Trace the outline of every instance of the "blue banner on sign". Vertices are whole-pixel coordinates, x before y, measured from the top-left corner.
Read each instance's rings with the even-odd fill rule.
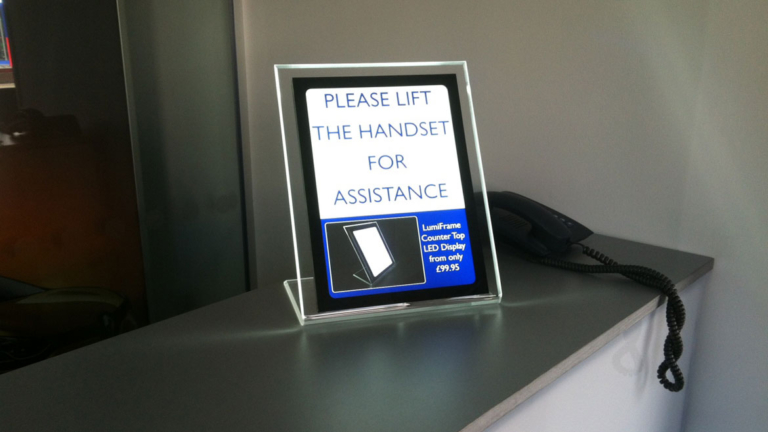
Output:
[[[324,248],[328,273],[329,294],[335,298],[340,298],[473,284],[476,277],[465,209],[446,210],[386,215],[330,219],[322,220]]]

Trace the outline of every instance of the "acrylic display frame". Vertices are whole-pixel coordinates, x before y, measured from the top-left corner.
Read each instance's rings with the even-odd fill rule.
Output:
[[[482,250],[488,287],[488,294],[454,297],[422,301],[407,302],[326,312],[318,311],[317,295],[314,283],[314,258],[310,240],[308,211],[295,102],[293,91],[293,78],[419,75],[438,75],[451,74],[456,76],[473,191],[482,192],[484,212],[478,213],[478,218],[485,218],[484,227],[490,227],[488,204],[466,62],[432,62],[424,63],[323,64],[319,65],[274,65],[282,132],[282,136],[292,227],[294,253],[296,264],[296,279],[286,280],[284,286],[301,325],[374,316],[483,305],[496,304],[501,300],[502,292],[492,230],[482,234]]]

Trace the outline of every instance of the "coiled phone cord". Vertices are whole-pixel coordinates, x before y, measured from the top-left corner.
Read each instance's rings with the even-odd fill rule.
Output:
[[[590,248],[579,243],[574,243],[581,246],[583,254],[601,263],[603,265],[590,265],[570,262],[551,257],[545,257],[535,260],[541,264],[574,272],[585,273],[614,273],[622,275],[641,284],[659,289],[667,297],[666,316],[668,334],[664,343],[664,358],[657,371],[657,376],[663,387],[672,392],[678,392],[684,388],[684,376],[677,362],[683,353],[683,341],[680,333],[684,325],[686,316],[684,306],[671,280],[660,272],[646,267],[633,265],[620,265],[616,261],[594,249]],[[667,372],[671,372],[674,381],[670,381],[667,376]]]

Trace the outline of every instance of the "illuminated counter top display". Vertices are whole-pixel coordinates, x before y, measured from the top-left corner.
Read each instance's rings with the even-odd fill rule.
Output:
[[[501,305],[497,305],[300,327],[288,297],[280,285],[264,287],[223,302],[0,376],[0,424],[8,431],[158,430],[275,431],[439,431],[480,430],[489,420],[511,410],[658,307],[658,292],[615,276],[580,275],[543,267],[519,260],[501,246],[498,259],[505,293]],[[712,258],[596,235],[584,242],[622,262],[649,266],[667,274],[681,290],[713,268]]]

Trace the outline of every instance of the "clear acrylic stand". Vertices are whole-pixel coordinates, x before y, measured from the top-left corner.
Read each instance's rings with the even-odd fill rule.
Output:
[[[429,301],[408,303],[399,303],[361,308],[347,309],[342,311],[324,312],[317,312],[316,294],[314,282],[314,278],[307,278],[300,280],[284,280],[284,287],[293,307],[294,311],[302,325],[324,322],[339,321],[388,314],[419,312],[434,310],[453,309],[461,307],[498,304],[501,298],[493,294],[452,298]]]
[[[487,236],[483,235],[483,254],[488,285],[488,294],[476,295],[406,303],[400,303],[327,312],[319,312],[314,281],[314,259],[325,259],[313,256],[310,242],[306,192],[302,168],[302,160],[293,91],[293,78],[419,75],[436,75],[455,74],[458,83],[460,104],[473,188],[477,192],[482,192],[484,213],[479,213],[478,217],[485,219],[485,226],[490,227],[489,212],[472,101],[466,62],[436,62],[428,63],[329,64],[325,65],[276,65],[275,70],[290,207],[297,278],[283,282],[286,292],[302,325],[307,324],[351,319],[390,314],[395,314],[494,304],[500,303],[502,292],[492,231],[488,228]],[[360,270],[353,276],[371,286],[370,281],[364,271]]]

